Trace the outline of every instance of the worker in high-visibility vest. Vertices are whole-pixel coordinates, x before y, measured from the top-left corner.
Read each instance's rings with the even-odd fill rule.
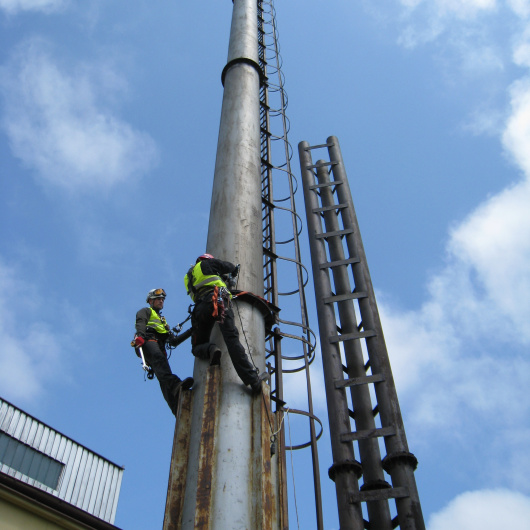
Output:
[[[178,401],[179,391],[190,389],[194,382],[192,376],[182,380],[172,372],[167,358],[166,345],[176,346],[191,335],[191,330],[176,337],[171,331],[165,319],[161,314],[166,296],[163,288],[150,290],[146,300],[149,306],[139,310],[136,315],[136,334],[134,342],[136,348],[142,348],[146,363],[151,367],[159,382],[162,393],[171,410],[175,414]]]
[[[268,379],[266,371],[260,375],[258,371],[252,364],[239,340],[239,333],[235,325],[234,314],[230,304],[232,296],[223,278],[226,275],[237,276],[240,267],[231,263],[217,259],[209,254],[203,254],[197,258],[195,265],[190,268],[184,279],[186,291],[195,303],[191,318],[192,326],[192,353],[197,357],[204,359],[210,359],[211,364],[219,364],[221,352],[216,344],[210,341],[210,336],[213,326],[217,322],[225,342],[230,357],[237,374],[245,385],[249,385],[255,393],[261,391],[261,382]]]

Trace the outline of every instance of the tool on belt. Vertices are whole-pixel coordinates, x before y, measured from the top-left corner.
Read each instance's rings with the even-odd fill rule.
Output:
[[[212,315],[218,323],[223,323],[225,318],[226,313],[226,309],[230,307],[230,293],[226,288],[222,287],[215,286],[212,295],[213,310]]]

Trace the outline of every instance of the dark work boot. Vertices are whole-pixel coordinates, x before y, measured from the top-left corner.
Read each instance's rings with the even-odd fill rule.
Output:
[[[215,343],[210,343],[209,347],[210,361],[210,366],[215,366],[220,365],[220,361],[222,352],[221,351],[217,346]]]
[[[270,377],[268,373],[266,372],[262,372],[257,378],[250,386],[251,386],[253,393],[257,394],[261,392],[262,388],[262,381],[268,381]]]
[[[173,396],[173,404],[171,407],[172,412],[176,415],[178,407],[179,399],[181,390],[187,390],[191,388],[194,382],[193,377],[189,377],[176,384],[172,392]]]
[[[181,390],[187,390],[191,388],[194,382],[193,377],[189,377],[181,381],[176,385],[175,386],[173,390],[173,395],[175,399],[178,399]]]

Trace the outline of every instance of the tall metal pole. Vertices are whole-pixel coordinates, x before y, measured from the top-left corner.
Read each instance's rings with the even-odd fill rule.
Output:
[[[244,386],[234,370],[219,330],[215,326],[211,339],[218,344],[223,352],[220,370],[199,359],[195,361],[194,376],[195,382],[189,408],[184,399],[181,414],[177,419],[172,467],[180,465],[180,479],[171,472],[165,522],[175,517],[173,522],[165,524],[164,528],[255,529],[278,528],[277,475],[271,471],[270,434],[272,416],[268,399],[268,386],[264,385],[264,396],[252,394],[249,388]],[[206,251],[220,259],[242,264],[237,288],[262,296],[263,292],[263,247],[262,240],[259,90],[262,75],[258,55],[257,0],[234,0],[227,65],[221,74],[224,88]],[[263,314],[248,303],[234,302],[235,318],[241,341],[259,371],[265,370],[265,324]],[[186,454],[180,456],[175,447],[183,447]]]
[[[258,58],[257,0],[234,0],[227,64],[223,71],[224,90],[206,251],[219,258],[242,264],[238,288],[263,295],[263,249],[262,242],[260,134],[259,99],[260,73]],[[214,498],[214,509],[217,528],[251,528],[258,524],[252,511],[253,499],[253,450],[260,448],[259,433],[253,432],[252,415],[252,396],[243,386],[231,364],[228,355],[224,354],[222,360],[222,389],[220,407],[220,423],[217,434],[218,453],[217,464],[217,486]],[[239,329],[242,342],[261,371],[265,366],[265,327],[262,314],[249,305],[240,302],[234,313],[239,313],[244,329]],[[255,469],[255,473],[262,474],[262,469]]]

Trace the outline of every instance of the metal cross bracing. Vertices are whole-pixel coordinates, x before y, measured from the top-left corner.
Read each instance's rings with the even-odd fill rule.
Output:
[[[340,528],[389,530],[395,528],[421,530],[425,528],[414,475],[417,460],[409,450],[374,293],[347,178],[337,137],[329,137],[324,145],[311,146],[306,142],[299,143],[299,151],[316,297],[333,460],[328,476],[335,482]],[[311,152],[315,149],[326,150],[326,159],[313,162]]]
[[[276,313],[275,327],[268,332],[266,351],[269,369],[274,376],[274,386],[270,397],[276,401],[276,414],[279,425],[286,411],[308,418],[309,442],[287,445],[285,438],[285,427],[280,434],[280,463],[283,476],[284,500],[287,496],[286,451],[310,447],[315,501],[316,528],[323,529],[323,523],[317,441],[322,434],[322,424],[314,414],[309,367],[315,358],[316,337],[309,327],[305,291],[308,280],[308,273],[301,260],[299,238],[302,228],[301,220],[296,211],[295,197],[297,182],[291,170],[292,148],[288,140],[289,122],[286,114],[287,96],[285,91],[274,4],[273,0],[258,0],[258,55],[264,79],[260,91],[262,207],[264,272],[264,295],[268,302],[279,308],[285,303],[282,313]],[[283,406],[284,394],[284,375],[298,373],[303,374],[307,395],[307,411]],[[286,306],[299,307],[300,315],[283,318]],[[287,507],[284,502],[283,510],[287,517]],[[290,303],[283,297],[292,297]]]

